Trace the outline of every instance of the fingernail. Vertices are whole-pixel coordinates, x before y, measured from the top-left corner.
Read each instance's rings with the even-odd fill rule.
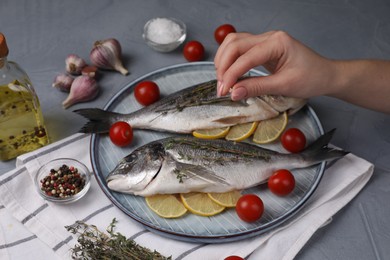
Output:
[[[217,95],[219,98],[222,94],[223,87],[223,83],[220,81],[218,81],[217,84]]]
[[[244,98],[248,95],[247,89],[243,87],[241,87],[233,89],[232,93],[231,94],[231,99],[234,101],[240,100]]]

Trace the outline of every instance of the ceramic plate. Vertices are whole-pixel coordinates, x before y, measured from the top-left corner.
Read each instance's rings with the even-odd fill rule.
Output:
[[[109,199],[120,209],[130,217],[142,224],[151,231],[171,238],[193,242],[215,243],[235,241],[255,236],[275,228],[279,226],[298,212],[313,193],[318,185],[324,172],[325,163],[320,164],[309,168],[292,171],[296,179],[296,189],[286,197],[278,197],[272,194],[264,184],[244,191],[244,193],[255,193],[261,197],[265,206],[265,212],[259,221],[252,223],[247,223],[240,220],[233,209],[229,209],[218,215],[211,217],[203,217],[195,215],[189,213],[179,219],[165,219],[158,216],[148,208],[143,197],[117,193],[108,189],[105,181],[106,177],[119,161],[134,149],[151,141],[170,135],[159,132],[140,130],[135,130],[133,144],[126,148],[120,148],[112,144],[107,134],[93,134],[91,141],[91,155],[93,171],[100,186]],[[214,64],[210,62],[199,62],[172,66],[152,72],[128,84],[108,102],[104,109],[122,113],[129,113],[141,108],[134,98],[133,93],[134,86],[140,81],[149,80],[155,81],[159,86],[162,97],[195,84],[210,80],[215,78],[215,71]],[[307,106],[289,118],[288,127],[298,127],[303,130],[309,142],[314,140],[324,132],[315,112]],[[283,151],[279,142],[263,146],[274,150]],[[253,70],[248,73],[253,76],[266,74]]]

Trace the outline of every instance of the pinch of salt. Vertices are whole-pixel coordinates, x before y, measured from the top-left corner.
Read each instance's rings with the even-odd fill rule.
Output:
[[[156,18],[150,22],[147,32],[147,38],[154,42],[161,44],[167,44],[173,42],[177,40],[181,37],[182,33],[182,31],[179,25],[173,21],[165,18]]]

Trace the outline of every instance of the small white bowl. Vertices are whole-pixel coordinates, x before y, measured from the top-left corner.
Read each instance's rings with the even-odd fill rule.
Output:
[[[182,21],[172,18],[158,17],[150,20],[145,24],[144,28],[143,37],[148,46],[155,50],[159,52],[170,52],[174,50],[178,47],[185,41],[186,37],[186,25]],[[167,42],[167,36],[171,37],[172,41]],[[173,28],[168,28],[167,23],[175,27]],[[174,32],[171,30],[177,30]]]
[[[82,163],[74,159],[68,158],[61,158],[50,161],[42,166],[38,171],[34,179],[34,183],[37,191],[40,196],[44,199],[48,201],[57,203],[62,204],[66,204],[74,202],[80,199],[86,194],[90,187],[91,174],[86,166]],[[86,180],[85,181],[84,187],[77,193],[68,197],[60,198],[62,197],[56,197],[51,195],[47,195],[42,189],[42,185],[41,180],[42,180],[49,175],[53,168],[57,172],[62,165],[76,168],[82,179]]]

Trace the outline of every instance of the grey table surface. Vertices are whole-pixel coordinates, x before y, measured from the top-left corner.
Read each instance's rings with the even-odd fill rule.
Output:
[[[331,0],[327,1],[313,0],[268,1],[262,0],[230,1],[136,0],[130,1],[108,0],[82,1],[78,0],[62,1],[36,0],[0,0],[0,31],[5,34],[10,50],[9,59],[18,62],[28,73],[40,99],[47,128],[53,142],[74,134],[85,121],[71,110],[87,107],[103,107],[113,95],[128,83],[145,74],[164,67],[185,62],[180,50],[170,53],[158,53],[150,49],[142,40],[142,29],[147,20],[154,17],[175,17],[185,22],[188,30],[187,40],[201,40],[207,51],[206,61],[212,61],[218,46],[213,37],[214,28],[224,23],[231,23],[240,31],[260,33],[272,30],[282,30],[286,31],[324,56],[340,59],[373,58],[390,59],[390,2],[385,0]],[[341,101],[325,97],[317,97],[309,101],[326,130],[338,128],[332,143],[375,164],[374,175],[358,196],[335,216],[330,224],[316,232],[295,259],[390,259],[390,207],[388,202],[390,198],[390,116],[351,105]],[[95,40],[116,37],[122,44],[125,65],[131,74],[126,77],[114,72],[105,72],[99,81],[102,91],[97,99],[88,103],[81,103],[66,110],[60,105],[67,96],[51,87],[54,77],[65,70],[65,57],[71,53],[77,54],[89,62],[89,52]],[[15,160],[0,163],[0,175],[15,167]]]

